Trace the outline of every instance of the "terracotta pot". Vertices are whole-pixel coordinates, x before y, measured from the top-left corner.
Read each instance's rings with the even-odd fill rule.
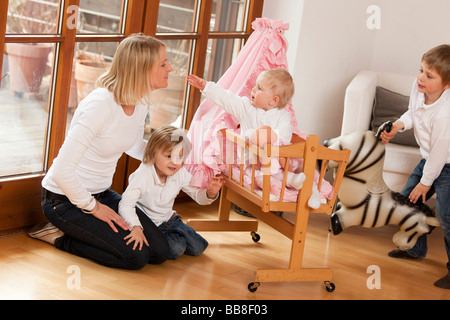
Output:
[[[23,93],[28,92],[35,93],[39,91],[43,77],[45,73],[48,56],[53,45],[45,43],[32,44],[24,43],[6,43],[6,51],[8,55],[10,75],[10,88],[15,92]]]
[[[78,102],[85,98],[91,91],[95,89],[95,83],[98,78],[104,73],[108,70],[111,64],[108,62],[104,62],[100,63],[86,60],[76,61],[75,68],[75,77],[77,88]]]

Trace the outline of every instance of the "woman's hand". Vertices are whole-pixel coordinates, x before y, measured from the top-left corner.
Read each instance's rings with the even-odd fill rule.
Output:
[[[141,250],[143,246],[144,242],[147,246],[149,246],[148,242],[145,236],[141,227],[139,226],[134,226],[132,230],[129,235],[124,238],[124,240],[128,240],[126,244],[127,245],[134,241],[135,242],[133,248],[134,251],[138,245],[139,246],[139,250]]]
[[[123,218],[112,209],[109,207],[100,203],[99,204],[99,209],[92,215],[99,219],[105,222],[110,226],[113,231],[117,233],[118,231],[114,223],[118,225],[120,227],[125,230],[129,230],[129,226],[128,225]]]

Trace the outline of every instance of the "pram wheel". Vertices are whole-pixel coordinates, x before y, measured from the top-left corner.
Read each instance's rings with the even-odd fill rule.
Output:
[[[252,282],[248,284],[248,290],[251,292],[255,292],[260,285],[260,283],[258,282]]]
[[[254,242],[258,242],[260,239],[260,235],[257,233],[253,231],[249,234],[251,234],[252,239]]]
[[[325,287],[328,292],[333,292],[335,289],[335,284],[329,281],[324,281]]]

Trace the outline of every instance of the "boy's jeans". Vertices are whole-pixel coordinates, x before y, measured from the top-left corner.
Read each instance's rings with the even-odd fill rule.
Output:
[[[183,223],[180,216],[175,213],[170,220],[159,225],[158,228],[166,237],[169,244],[169,259],[176,259],[184,253],[188,255],[196,256],[201,254],[205,250],[209,243],[191,227]]]
[[[445,246],[449,262],[447,264],[447,268],[450,275],[450,194],[450,164],[446,164],[438,177],[434,182],[427,195],[427,200],[436,192],[436,209],[437,217],[444,232],[444,236]],[[425,159],[422,159],[413,171],[401,193],[407,197],[410,193],[419,182],[423,174],[423,170],[425,163]],[[413,256],[419,258],[425,258],[427,251],[427,239],[426,235],[422,235],[418,240],[414,247],[407,252]]]
[[[139,269],[143,267],[148,263],[158,264],[163,262],[167,259],[168,253],[168,245],[164,235],[160,232],[156,226],[142,211],[137,208],[136,209],[150,247],[144,245],[142,250],[137,249],[133,251],[133,243],[126,245],[124,238],[129,234],[129,230],[124,230],[116,225],[119,233],[115,233],[108,224],[98,219],[92,215],[84,213],[69,201],[61,201],[57,200],[43,199],[42,206],[44,213],[52,224],[64,232],[64,236],[56,240],[55,245],[57,248],[85,258],[90,259],[100,264],[112,267],[128,269]],[[122,197],[114,191],[108,190],[97,200],[118,212],[118,204]]]

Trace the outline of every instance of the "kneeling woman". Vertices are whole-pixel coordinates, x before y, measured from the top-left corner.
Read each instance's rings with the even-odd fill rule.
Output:
[[[116,52],[110,70],[98,79],[97,86],[79,105],[75,113],[64,143],[42,183],[43,189],[42,207],[50,223],[36,227],[30,232],[30,236],[53,244],[60,249],[92,260],[107,266],[128,269],[140,269],[148,263],[162,263],[168,258],[168,245],[166,239],[151,220],[138,209],[136,210],[149,244],[140,250],[136,250],[123,239],[129,235],[129,226],[117,213],[121,196],[109,189],[118,160],[124,152],[141,161],[147,143],[143,138],[145,121],[150,92],[155,89],[167,87],[168,75],[172,68],[168,62],[164,43],[154,38],[142,35],[133,35],[121,41]]]

